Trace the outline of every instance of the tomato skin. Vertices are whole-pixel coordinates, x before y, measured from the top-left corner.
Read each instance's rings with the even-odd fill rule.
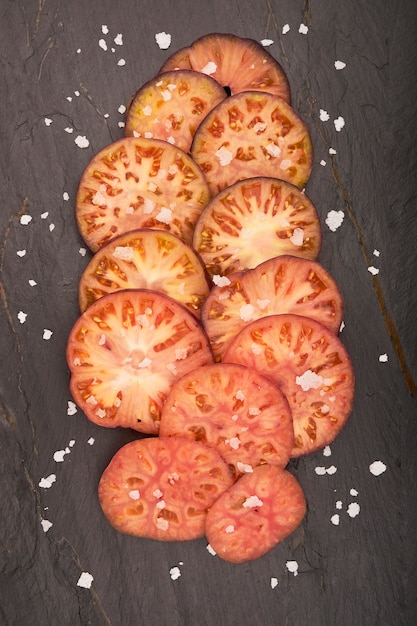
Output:
[[[119,427],[129,428],[148,434],[158,434],[162,408],[173,382],[183,374],[202,365],[212,363],[213,359],[206,335],[198,321],[189,310],[169,297],[154,291],[142,289],[138,290],[124,290],[109,294],[94,302],[76,321],[70,333],[67,346],[67,361],[71,374],[70,389],[74,399],[89,420],[101,426],[112,428]]]
[[[275,466],[263,465],[254,468],[253,474],[245,474],[214,503],[208,513],[206,521],[206,536],[210,545],[222,559],[232,563],[242,563],[260,558],[294,531],[301,524],[306,512],[306,500],[302,489],[296,478],[286,470]]]
[[[349,354],[339,338],[317,321],[297,315],[285,314],[268,316],[252,322],[239,332],[226,351],[223,361],[238,363],[252,367],[278,385],[286,397],[292,411],[295,439],[294,447],[291,454],[293,458],[316,451],[331,443],[343,428],[352,410],[354,398],[354,372]]]
[[[169,541],[181,541],[194,539],[203,536],[207,511],[215,500],[232,484],[233,478],[227,465],[215,450],[203,444],[192,441],[152,437],[131,442],[122,447],[113,457],[101,477],[98,488],[98,496],[104,515],[112,526],[120,532],[140,537]]]
[[[215,448],[227,462],[237,477],[246,471],[251,472],[254,466],[267,463],[285,467],[289,460],[294,441],[294,436],[291,411],[283,394],[273,383],[250,368],[235,364],[220,363],[213,365],[206,365],[184,375],[173,386],[164,405],[161,418],[160,436],[174,436],[202,442]]]

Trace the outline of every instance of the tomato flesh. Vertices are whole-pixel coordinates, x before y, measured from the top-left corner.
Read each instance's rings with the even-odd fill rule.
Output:
[[[256,320],[243,328],[231,343],[224,356],[224,361],[238,363],[252,367],[275,383],[283,392],[289,403],[292,412],[295,440],[291,456],[296,457],[316,451],[331,443],[343,428],[351,412],[354,398],[354,372],[348,352],[338,337],[317,321],[296,315],[284,314],[271,316]]]
[[[67,349],[67,361],[71,373],[70,388],[75,401],[91,421],[105,427],[124,427],[150,434],[158,434],[162,408],[172,384],[176,379],[199,366],[212,363],[213,359],[206,336],[196,318],[184,307],[169,297],[150,290],[126,290],[109,294],[94,302],[77,320],[70,333]]]
[[[162,411],[160,430],[160,436],[182,437],[202,442],[215,447],[232,468],[235,476],[253,471],[253,467],[263,463],[273,464],[285,467],[289,460],[294,441],[294,436],[291,413],[287,401],[282,393],[275,385],[252,369],[233,364],[217,364],[199,368],[185,375],[174,384]]]
[[[188,70],[166,72],[155,77],[142,86],[133,97],[128,107],[125,126],[125,135],[129,136],[153,138],[164,140],[179,147],[187,153],[190,149],[193,137],[198,126],[210,110],[226,98],[226,93],[219,83],[212,78],[201,73]]]
[[[259,91],[273,93],[290,103],[290,89],[287,77],[281,66],[265,49],[262,45],[253,39],[241,38],[232,34],[212,33],[203,36],[196,40],[189,46],[174,53],[164,64],[160,71],[180,69],[191,69],[211,76],[215,79],[232,94],[239,93],[243,91]]]
[[[78,290],[80,310],[83,311],[95,301],[108,293],[126,289],[149,289],[168,295],[185,306],[199,318],[202,304],[209,293],[209,285],[203,263],[191,246],[171,233],[154,229],[137,229],[114,238],[97,251],[83,272],[80,281]]]
[[[243,327],[256,319],[274,314],[291,313],[315,319],[322,323],[335,333],[339,330],[343,314],[343,299],[335,281],[319,262],[283,255],[264,262],[251,270],[229,274],[224,282],[212,288],[203,306],[202,313],[202,321],[211,343],[214,354],[217,360],[221,358],[230,343]]]
[[[208,513],[206,521],[206,536],[210,545],[221,559],[234,563],[241,563],[259,558],[296,530],[304,518],[306,511],[306,500],[302,489],[296,478],[286,470],[275,466],[264,465],[254,468],[253,473],[245,474],[214,503]]]
[[[310,199],[295,186],[278,179],[265,177],[255,177],[237,182],[217,194],[202,211],[195,227],[193,239],[193,245],[202,258],[210,275],[227,275],[233,272],[254,268],[262,262],[279,255],[290,255],[313,260],[317,258],[321,245],[321,227],[316,209]]]
[[[112,526],[120,532],[136,536],[167,541],[180,541],[198,538],[204,534],[207,511],[213,503],[232,483],[233,479],[227,465],[215,450],[197,442],[153,437],[127,443],[114,456],[102,475],[98,489],[99,500],[104,514]]]
[[[191,150],[192,157],[202,169],[213,195],[225,188],[242,179],[259,176],[275,177],[291,183],[300,188],[305,186],[311,174],[313,158],[313,149],[310,134],[306,125],[291,107],[282,99],[272,94],[248,91],[230,97],[215,107],[204,119],[195,133]]]
[[[144,227],[168,230],[191,244],[195,224],[201,211],[210,199],[210,193],[203,174],[191,157],[180,149],[162,140],[129,137],[125,137],[104,148],[93,157],[83,174],[78,188],[76,200],[76,219],[81,235],[91,250],[95,251],[116,236],[138,228]]]

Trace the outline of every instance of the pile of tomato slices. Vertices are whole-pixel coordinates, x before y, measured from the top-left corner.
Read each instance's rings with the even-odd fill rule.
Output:
[[[190,540],[204,535],[222,560],[238,563],[259,558],[300,526],[307,509],[302,486],[288,469],[289,460],[317,451],[332,442],[342,429],[352,409],[355,377],[348,353],[338,336],[343,314],[343,298],[332,275],[317,261],[322,242],[321,224],[315,206],[304,190],[312,169],[312,144],[307,127],[291,106],[288,80],[278,62],[255,41],[224,34],[209,34],[171,55],[158,74],[136,91],[126,110],[125,137],[101,149],[86,167],[79,185],[75,208],[78,230],[93,254],[79,281],[79,316],[70,333],[67,348],[71,395],[89,420],[102,427],[135,429],[139,438],[119,449],[103,473],[98,488],[100,506],[111,525],[120,532],[165,541]]]

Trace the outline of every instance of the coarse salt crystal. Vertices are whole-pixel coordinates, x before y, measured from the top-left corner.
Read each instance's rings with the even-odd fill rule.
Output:
[[[255,307],[251,304],[249,303],[242,306],[241,306],[239,311],[240,317],[244,322],[248,322],[252,320],[255,312]]]
[[[231,163],[232,159],[233,161],[233,153],[223,146],[215,152],[215,155],[217,159],[218,159],[221,166],[226,166]]]
[[[334,514],[331,518],[331,523],[335,525],[339,525],[340,521],[340,517],[339,514]]]
[[[112,256],[121,260],[127,261],[131,261],[134,257],[134,250],[132,247],[128,246],[116,246],[112,254]]]
[[[114,43],[117,45],[122,46],[123,44],[123,35],[119,33],[119,35],[118,33],[114,39]]]
[[[275,42],[271,39],[264,39],[260,41],[261,45],[263,45],[265,47],[272,45]]]
[[[352,518],[356,517],[360,512],[360,506],[357,502],[353,502],[348,505],[347,511],[348,515]]]
[[[68,192],[63,192],[63,195],[62,196],[64,201],[68,201],[69,200],[69,196]]]
[[[121,67],[122,65],[123,67],[126,63],[126,62],[124,58],[122,58],[118,60],[117,65]]]
[[[253,471],[253,466],[249,464],[243,463],[239,461],[238,461],[236,465],[237,468],[239,472],[244,473],[252,473]]]
[[[375,461],[369,465],[369,469],[371,473],[375,476],[379,476],[380,475],[386,471],[386,465],[381,461],[377,460]]]
[[[304,390],[302,391],[307,391],[311,389],[317,389],[323,385],[324,381],[323,377],[317,374],[311,370],[307,370],[300,376],[296,376],[296,384],[300,386]]]
[[[86,136],[78,135],[75,139],[74,141],[77,146],[82,149],[87,148],[89,145],[89,141]]]
[[[28,282],[31,287],[36,286],[37,284],[37,282],[35,280],[31,279],[29,279]]]
[[[181,576],[181,572],[179,568],[180,567],[175,566],[170,569],[170,575],[172,580],[176,580]]]
[[[23,250],[19,250],[16,252],[17,256],[21,257],[21,258],[26,255],[26,251],[24,248]]]
[[[281,152],[281,148],[271,141],[270,143],[265,146],[265,150],[267,151],[269,155],[273,157],[277,157],[280,156]]]
[[[155,34],[155,38],[156,42],[160,49],[168,49],[171,44],[172,39],[171,34],[167,33],[163,31],[164,32],[157,33]]]
[[[25,322],[27,318],[27,313],[22,312],[24,311],[19,311],[17,315],[17,317],[19,321],[21,324],[25,323]]]
[[[294,574],[294,576],[298,575],[298,562],[296,561],[287,561],[286,564],[288,571]]]
[[[275,577],[271,577],[270,582],[271,588],[273,589],[277,587],[278,583],[278,579]]]
[[[289,24],[285,24],[282,28],[282,34],[286,34],[290,31],[290,27]]]
[[[159,222],[167,224],[171,223],[173,218],[173,213],[171,209],[166,207],[162,207],[158,214],[155,217]]]
[[[320,163],[321,166],[325,166],[326,165],[326,161],[325,160],[321,160]]]
[[[51,528],[53,524],[48,520],[44,519],[41,520],[41,525],[45,533]]]
[[[90,589],[94,578],[91,574],[87,572],[83,572],[80,576],[77,582],[77,586],[88,589]]]
[[[255,495],[251,496],[249,496],[241,505],[245,508],[254,508],[258,507],[263,506],[263,502]]]
[[[47,117],[45,117],[44,120],[46,126],[50,126],[51,125],[53,120]]]
[[[226,525],[225,532],[229,534],[234,532],[235,530],[235,529],[234,525],[231,524],[227,526]]]
[[[53,331],[52,331],[48,329],[44,329],[43,332],[43,338],[44,340],[48,340],[52,337]]]
[[[354,496],[354,497],[358,495],[358,491],[356,489],[352,488],[350,490],[350,495]]]
[[[169,526],[168,520],[166,520],[162,518],[157,518],[156,524],[157,528],[161,530],[166,531],[168,530]]]
[[[53,223],[49,224],[49,229],[51,233],[55,228],[55,225],[56,224]]]
[[[178,360],[182,360],[187,358],[188,352],[187,348],[183,347],[184,348],[176,348],[175,351],[175,359]]]
[[[224,287],[230,285],[231,283],[230,279],[225,276],[217,275],[213,275],[212,279],[214,284],[220,287]]]
[[[122,104],[118,107],[118,111],[120,114],[124,114],[126,111],[126,106]]]
[[[302,23],[301,23],[299,27],[298,33],[299,32],[301,34],[307,34],[309,29],[308,30],[308,26]]]
[[[337,153],[337,152],[334,148],[330,147],[328,151],[329,154],[332,155],[336,155]]]
[[[373,255],[377,257],[381,256],[380,255],[380,251],[376,249],[373,250]]]
[[[240,447],[241,443],[240,439],[237,437],[233,437],[231,438],[225,441],[227,442],[232,449],[236,450]]]
[[[87,441],[87,443],[91,446],[95,443],[95,439],[92,437],[90,437]]]
[[[296,246],[302,246],[304,241],[304,230],[301,228],[295,228],[291,237],[290,238],[291,243]]]
[[[331,456],[331,452],[330,445],[329,447],[328,445],[323,448],[323,456],[327,456],[325,457]]]
[[[77,413],[77,407],[75,403],[71,401],[68,401],[67,406],[67,415],[71,416]]]
[[[289,159],[283,159],[280,164],[279,166],[281,170],[284,170],[290,168],[292,165],[292,161]]]
[[[56,476],[55,474],[51,474],[47,477],[41,479],[39,483],[39,487],[46,489],[50,488],[52,485],[56,480]]]
[[[105,51],[107,51],[107,45],[106,41],[102,38],[101,38],[98,43],[99,43],[99,47],[103,49]]]
[[[332,210],[328,212],[325,222],[329,229],[334,232],[340,227],[343,222],[344,218],[344,212],[341,210],[338,211]]]
[[[335,506],[336,509],[341,510],[343,506],[343,504],[341,500],[337,500],[339,501],[336,501]]]
[[[54,453],[53,458],[55,462],[60,463],[64,461],[65,454],[67,454],[66,450],[59,450]]]
[[[128,494],[130,499],[135,500],[135,501],[140,499],[140,494],[139,490],[135,489],[137,490],[130,490]]]
[[[379,362],[387,362],[388,360],[388,355],[386,353],[379,355]]]
[[[320,109],[319,116],[321,121],[325,122],[329,120],[330,118],[330,114],[329,116],[328,112],[323,109]]]
[[[32,221],[32,217],[31,215],[23,214],[20,219],[20,223],[23,225],[27,225]]]
[[[210,544],[207,544],[206,549],[212,556],[216,556],[217,553],[215,551]]]
[[[342,62],[344,61],[336,60],[334,64],[336,70],[341,70],[345,68],[346,67],[346,63]]]
[[[341,116],[338,117],[338,118],[334,120],[334,125],[337,132],[340,132],[345,125],[345,121],[343,117]]]
[[[373,266],[369,266],[367,271],[373,275],[377,275],[379,273],[379,269]]]
[[[200,71],[203,73],[207,75],[210,75],[216,72],[217,68],[217,64],[215,62],[211,61],[210,60]]]
[[[82,247],[78,249],[80,250],[78,251],[80,255],[84,257],[85,256],[87,252],[86,248]]]

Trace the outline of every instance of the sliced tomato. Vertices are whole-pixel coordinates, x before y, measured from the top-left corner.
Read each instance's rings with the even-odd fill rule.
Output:
[[[205,35],[194,41],[191,45],[176,52],[167,59],[160,71],[183,69],[191,69],[211,76],[219,82],[229,93],[234,94],[244,91],[259,91],[273,93],[290,103],[290,89],[287,77],[282,67],[265,49],[262,45],[253,39],[241,38],[233,34],[214,33]]]
[[[161,417],[160,436],[182,437],[201,442],[215,447],[232,468],[235,476],[253,471],[253,467],[263,463],[273,464],[285,467],[289,460],[294,441],[294,436],[291,413],[287,401],[282,393],[275,385],[252,369],[232,364],[216,364],[201,367],[185,375],[174,384],[164,406]]]
[[[209,510],[206,520],[206,536],[210,545],[221,559],[234,563],[241,563],[259,558],[296,530],[301,523],[306,513],[306,500],[301,486],[295,477],[284,469],[269,465],[255,467],[253,473],[245,475],[219,497]]]
[[[286,314],[261,318],[244,327],[230,345],[224,356],[224,361],[238,363],[254,368],[279,386],[288,400],[292,413],[295,437],[294,447],[291,456],[296,457],[316,451],[331,443],[343,428],[351,412],[354,398],[354,372],[349,354],[339,338],[317,321],[296,315]]]
[[[158,434],[162,408],[172,384],[181,376],[199,366],[213,362],[207,338],[196,318],[183,306],[167,296],[150,290],[126,290],[109,294],[94,302],[77,320],[70,333],[67,349],[67,360],[71,375],[70,386],[73,398],[92,422],[107,427],[124,427],[151,434]]]
[[[233,272],[254,268],[264,261],[283,254],[296,256],[313,260],[317,258],[321,245],[321,225],[316,209],[311,200],[295,186],[279,179],[264,177],[256,177],[242,180],[228,187],[214,196],[200,215],[194,230],[193,245],[203,259],[208,271],[212,275],[227,275]]]
[[[164,72],[143,85],[136,93],[129,104],[126,116],[125,135],[129,136],[153,138],[164,140],[179,147],[186,152],[189,152],[194,134],[198,126],[211,109],[227,97],[226,92],[218,82],[209,76],[188,70]]]
[[[306,316],[319,321],[336,334],[339,330],[343,314],[343,299],[336,282],[320,263],[287,255],[283,255],[264,262],[253,269],[242,272],[236,272],[220,278],[217,285],[211,290],[203,306],[202,313],[202,321],[210,340],[214,354],[217,359],[221,358],[230,343],[238,332],[246,325],[256,319],[274,314],[291,313]]]
[[[168,230],[191,244],[194,227],[200,213],[210,199],[210,193],[202,172],[190,156],[180,149],[162,140],[127,137],[110,144],[95,155],[83,173],[76,196],[76,218],[80,233],[91,250],[95,251],[117,235],[142,227],[154,228]]]
[[[303,189],[311,175],[313,158],[313,149],[310,134],[307,127],[291,106],[277,96],[267,93],[248,91],[230,97],[215,107],[204,119],[195,133],[191,151],[192,156],[204,173],[213,196],[224,188],[242,179],[259,176],[277,177]]]
[[[141,537],[170,541],[179,541],[195,539],[204,534],[207,511],[213,503],[234,481],[227,465],[214,449],[197,442],[156,437],[152,437],[131,442],[122,447],[114,456],[102,475],[98,489],[99,500],[104,514],[112,526],[120,532]]]
[[[204,265],[191,246],[171,233],[154,229],[137,229],[114,238],[97,251],[83,272],[79,284],[79,304],[82,312],[95,301],[107,294],[124,289],[149,289],[163,293],[178,301],[199,317],[202,304],[209,292],[209,286]]]

